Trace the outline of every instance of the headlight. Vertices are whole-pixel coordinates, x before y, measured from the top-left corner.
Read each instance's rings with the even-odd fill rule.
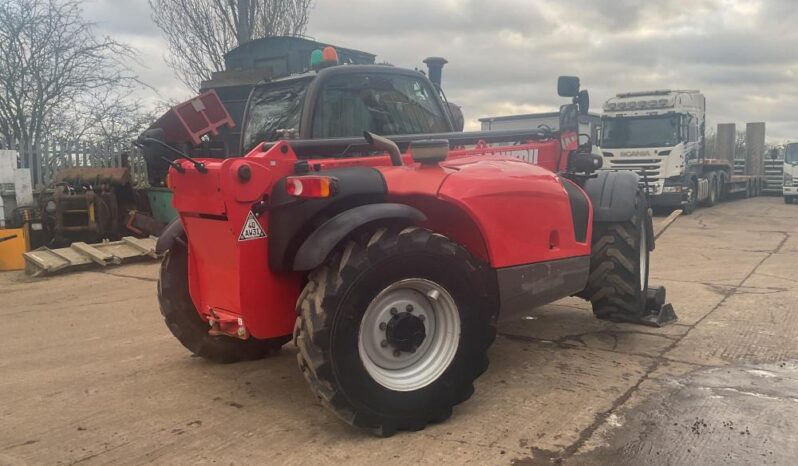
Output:
[[[791,174],[785,173],[784,172],[783,179],[783,185],[789,187],[793,186],[793,178]]]
[[[678,193],[682,191],[682,187],[680,186],[665,186],[663,189],[663,193]]]

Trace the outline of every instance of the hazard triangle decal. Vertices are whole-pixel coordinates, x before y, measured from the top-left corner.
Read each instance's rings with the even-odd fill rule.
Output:
[[[247,217],[242,230],[239,236],[238,241],[244,241],[257,239],[262,238],[266,238],[267,236],[263,229],[254,215],[251,211],[250,211]]]

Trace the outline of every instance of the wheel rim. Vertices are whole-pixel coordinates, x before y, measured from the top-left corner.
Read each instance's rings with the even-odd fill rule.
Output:
[[[641,291],[646,291],[646,281],[648,273],[648,260],[647,237],[647,233],[645,225],[641,225],[640,244],[639,250],[640,258],[639,256],[640,272],[640,285]]]
[[[457,305],[449,293],[441,285],[425,279],[411,278],[393,283],[382,291],[371,301],[361,321],[358,342],[359,356],[368,374],[383,387],[397,391],[414,391],[429,385],[439,378],[452,362],[457,351],[460,338],[460,320]]]

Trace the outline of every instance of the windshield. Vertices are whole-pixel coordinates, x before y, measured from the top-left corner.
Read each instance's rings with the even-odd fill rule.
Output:
[[[260,142],[274,141],[281,138],[281,130],[298,132],[304,95],[310,81],[308,78],[303,80],[271,83],[254,89],[250,99],[247,119],[243,137],[243,148],[246,153]]]
[[[430,133],[446,132],[450,131],[448,123],[438,104],[437,95],[419,79],[413,76],[377,73],[366,75],[346,75],[331,77],[325,84],[315,111],[313,125],[313,138],[350,137],[360,136],[366,130],[383,135]]]
[[[785,162],[792,164],[798,164],[798,144],[787,144],[785,152]]]
[[[626,118],[603,118],[601,148],[635,148],[658,147],[668,147],[673,146],[680,142],[680,127],[678,115],[665,115],[661,116]]]

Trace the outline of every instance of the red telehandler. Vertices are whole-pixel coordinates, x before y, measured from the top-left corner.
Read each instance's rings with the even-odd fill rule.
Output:
[[[531,308],[575,294],[591,301],[597,318],[657,325],[676,317],[664,302],[664,289],[648,287],[649,252],[655,247],[651,217],[636,173],[597,171],[602,159],[591,154],[590,142],[579,146],[578,113],[587,111],[587,91],[580,91],[578,78],[560,77],[558,93],[573,100],[561,108],[560,131],[455,132],[440,90],[422,73],[385,66],[348,65],[322,69],[305,83],[285,82],[288,93],[276,97],[265,91],[253,91],[246,120],[276,125],[280,140],[256,143],[243,158],[195,159],[183,154],[170,162],[168,181],[179,217],[159,238],[158,251],[165,254],[158,289],[161,311],[170,330],[192,353],[216,362],[251,360],[272,354],[293,337],[300,369],[320,400],[348,423],[387,436],[398,430],[416,430],[449,417],[453,407],[472,396],[473,381],[488,368],[487,350],[495,338],[497,315],[513,308]],[[141,143],[154,143],[146,134]]]

